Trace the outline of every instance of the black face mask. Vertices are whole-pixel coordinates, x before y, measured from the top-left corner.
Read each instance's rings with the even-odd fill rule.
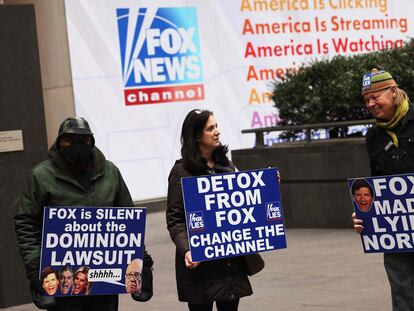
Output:
[[[82,165],[89,165],[90,163],[91,158],[92,146],[81,141],[76,141],[78,142],[73,142],[70,146],[62,147],[60,147],[60,150],[64,156],[66,160],[73,164]]]

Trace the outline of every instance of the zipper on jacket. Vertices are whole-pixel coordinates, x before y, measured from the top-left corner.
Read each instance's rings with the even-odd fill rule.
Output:
[[[93,182],[90,187],[90,196],[92,205],[93,205],[95,198],[96,195],[95,190],[95,185]]]

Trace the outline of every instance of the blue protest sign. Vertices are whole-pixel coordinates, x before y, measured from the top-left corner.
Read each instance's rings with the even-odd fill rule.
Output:
[[[348,179],[348,184],[354,208],[357,218],[363,220],[363,229],[361,233],[361,237],[363,248],[365,253],[392,252],[412,252],[414,248],[414,174],[405,174],[403,175],[396,175],[375,177],[355,178]]]
[[[40,278],[45,295],[61,296],[135,293],[141,291],[141,275],[143,258],[146,209],[135,207],[85,207],[63,206],[49,206],[44,208],[44,217],[42,239]]]
[[[274,168],[203,176],[182,178],[182,186],[191,254],[194,261],[203,261],[279,249],[287,247],[283,219],[283,212],[277,176],[277,169]]]

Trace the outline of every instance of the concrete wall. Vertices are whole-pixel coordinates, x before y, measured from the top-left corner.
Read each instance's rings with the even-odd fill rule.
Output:
[[[3,0],[4,4],[9,5],[34,4],[35,10],[38,43],[40,60],[44,106],[48,145],[50,146],[55,140],[61,121],[68,116],[73,116],[75,113],[73,92],[71,76],[68,42],[65,12],[64,0]]]
[[[3,63],[12,72],[1,72],[8,77],[7,81],[11,80],[20,73],[25,75],[19,76],[20,82],[15,84],[3,94],[9,97],[20,91],[21,95],[12,101],[14,105],[12,110],[4,111],[11,101],[2,102],[2,117],[7,119],[0,122],[2,130],[19,129],[23,130],[25,148],[24,152],[2,153],[0,157],[0,166],[0,175],[9,177],[1,192],[3,197],[2,246],[0,285],[0,308],[30,302],[28,282],[25,277],[23,264],[17,250],[13,221],[14,212],[25,182],[28,171],[47,156],[47,149],[55,140],[59,125],[63,119],[74,114],[74,104],[70,66],[64,4],[64,0],[2,0],[0,4],[17,7],[26,13],[27,4],[34,5],[34,14],[31,21],[36,20],[36,29],[33,24],[21,34],[15,34],[15,29],[10,29],[7,34],[12,38],[23,38],[28,33],[34,32],[34,38],[37,34],[36,58],[37,70],[37,79],[36,83],[26,81],[32,77],[32,67],[24,69],[18,68],[19,62],[25,62],[27,66],[35,59],[21,59],[19,47],[15,47],[16,61],[10,59],[15,55],[7,54],[9,58],[3,56]],[[22,19],[22,24],[27,21],[27,17],[22,13],[17,19]],[[39,91],[38,102],[32,94],[34,90]],[[9,44],[8,46],[0,46],[6,49],[11,45],[4,40],[0,40],[0,44]],[[41,124],[35,123],[36,119],[41,119]],[[41,81],[40,82],[39,63],[40,62]],[[25,97],[23,102],[18,100]],[[9,278],[12,270],[13,277]],[[18,66],[14,69],[8,67]]]
[[[13,218],[24,186],[26,177],[33,166],[47,157],[47,146],[41,82],[34,9],[33,5],[7,6],[0,6],[0,72],[2,76],[0,87],[0,131],[21,130],[23,138],[23,150],[0,152],[0,179],[2,183],[0,189],[0,208],[3,214],[0,219],[2,239],[0,257],[0,308],[24,302],[30,301],[28,283],[26,279],[23,264],[17,249]]]
[[[273,147],[268,147],[256,149],[233,150],[232,158],[239,170],[243,170],[270,167],[276,167],[280,169],[282,181],[281,186],[281,192],[286,226],[293,228],[352,228],[352,223],[350,217],[353,211],[351,199],[347,185],[347,178],[354,177],[369,176],[370,172],[369,163],[363,138],[353,139],[329,140],[319,142],[315,141],[308,144],[304,143],[279,144]]]

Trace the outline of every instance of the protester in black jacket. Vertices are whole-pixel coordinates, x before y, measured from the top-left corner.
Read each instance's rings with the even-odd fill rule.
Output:
[[[371,73],[364,75],[362,93],[367,108],[374,116],[376,120],[376,126],[370,128],[366,136],[366,143],[371,169],[372,176],[379,176],[410,173],[414,173],[414,106],[410,104],[407,94],[399,88],[389,72],[373,69]],[[414,253],[384,253],[384,263],[391,288],[393,310],[414,310],[414,291],[412,290],[414,282]],[[363,229],[363,223],[354,213],[352,216],[356,232],[360,233]]]
[[[183,123],[181,138],[182,147],[181,151],[182,159],[177,161],[171,171],[168,180],[167,225],[171,238],[176,246],[176,278],[179,301],[188,302],[189,310],[212,310],[214,300],[218,310],[224,310],[228,311],[237,310],[240,298],[252,294],[252,289],[248,278],[245,264],[242,256],[201,262],[192,261],[187,234],[184,208],[181,185],[181,178],[185,177],[230,172],[235,170],[234,166],[226,156],[227,148],[220,143],[219,137],[220,133],[213,113],[209,111],[196,109],[189,112]]]

